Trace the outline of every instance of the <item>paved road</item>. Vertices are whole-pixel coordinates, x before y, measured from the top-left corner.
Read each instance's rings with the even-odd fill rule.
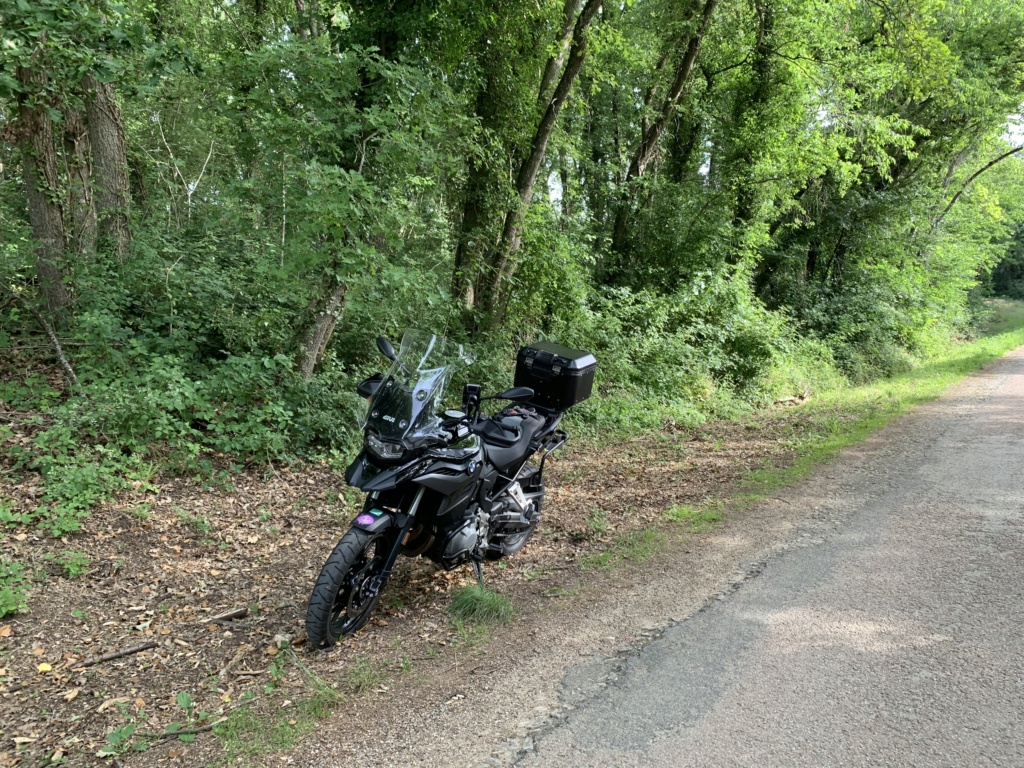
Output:
[[[1024,766],[1024,352],[1018,351],[916,416],[901,449],[868,461],[856,477],[836,478],[848,487],[819,513],[820,532],[805,533],[732,594],[671,629],[628,662],[619,679],[594,698],[585,699],[518,764],[532,768],[708,766]],[[583,666],[565,680],[565,697],[588,673]]]

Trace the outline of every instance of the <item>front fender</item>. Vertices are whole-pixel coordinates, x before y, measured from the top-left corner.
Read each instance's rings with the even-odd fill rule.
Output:
[[[387,511],[374,508],[366,511],[356,517],[351,526],[370,533],[377,533],[386,529],[396,524],[396,519],[394,514]]]

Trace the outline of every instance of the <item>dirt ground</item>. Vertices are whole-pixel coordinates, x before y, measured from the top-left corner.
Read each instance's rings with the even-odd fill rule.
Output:
[[[306,600],[319,568],[352,517],[357,498],[347,493],[341,476],[321,467],[277,468],[237,475],[219,487],[184,478],[168,478],[95,509],[79,534],[58,541],[31,527],[6,531],[0,539],[0,553],[35,570],[28,611],[0,621],[0,766],[89,765],[332,765],[356,757],[363,764],[451,765],[474,760],[467,746],[453,763],[402,745],[402,718],[383,736],[384,713],[405,712],[441,723],[471,706],[488,708],[481,730],[498,740],[529,732],[531,719],[546,717],[545,682],[536,680],[538,656],[593,653],[593,638],[613,654],[657,631],[659,620],[643,623],[626,608],[640,591],[647,597],[667,591],[662,618],[690,613],[729,582],[744,559],[774,541],[795,514],[787,510],[726,511],[726,521],[703,533],[665,520],[665,510],[676,504],[699,504],[731,494],[749,469],[790,462],[792,438],[801,430],[799,408],[777,407],[780,417],[686,429],[673,427],[606,448],[566,450],[548,466],[545,514],[536,536],[519,555],[486,571],[487,583],[511,599],[519,614],[511,625],[483,629],[453,620],[446,610],[452,592],[472,580],[469,567],[445,574],[423,560],[401,560],[374,619],[364,630],[328,652],[308,653],[302,632]],[[22,474],[3,491],[25,509],[34,508],[40,478]],[[87,553],[89,562],[67,565],[71,551]],[[537,694],[524,712],[520,701]],[[114,659],[103,655],[136,650]]]

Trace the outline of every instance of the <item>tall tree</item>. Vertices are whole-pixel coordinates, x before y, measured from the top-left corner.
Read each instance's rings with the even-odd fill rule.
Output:
[[[67,182],[66,202],[64,207],[69,224],[68,239],[71,250],[78,260],[87,260],[95,256],[97,232],[97,221],[91,185],[91,164],[88,132],[80,110],[68,106],[64,111],[63,136],[63,157]]]
[[[129,217],[130,191],[126,142],[121,113],[115,98],[113,86],[109,83],[101,82],[91,73],[82,80],[86,93],[87,117],[89,141],[92,151],[96,204],[101,245],[107,247],[118,257],[123,256],[130,241]]]
[[[671,84],[664,96],[654,118],[647,127],[632,155],[624,182],[625,196],[617,211],[612,236],[612,249],[620,253],[626,245],[629,218],[635,192],[635,182],[643,177],[651,163],[658,154],[660,142],[674,115],[678,103],[685,92],[697,63],[705,37],[710,28],[718,0],[694,0],[691,6],[692,19],[688,23],[683,37],[671,43],[672,47],[684,47]]]
[[[48,78],[44,70],[21,66],[16,69],[19,83],[19,131],[21,136],[22,160],[29,218],[37,244],[36,265],[40,294],[48,313],[55,318],[61,318],[66,314],[70,301],[64,282],[65,277],[63,264],[67,238],[63,213],[59,202],[61,185],[59,176],[53,123],[50,117],[50,108],[46,101]],[[37,54],[32,57],[37,63],[41,57]]]
[[[490,257],[490,263],[484,275],[484,301],[480,309],[492,317],[492,324],[500,323],[504,304],[503,290],[515,267],[513,260],[521,245],[523,215],[533,198],[535,184],[546,157],[547,148],[562,108],[582,68],[586,55],[589,28],[602,5],[602,0],[587,0],[577,18],[567,59],[562,63],[563,55],[559,54],[545,70],[545,77],[559,78],[557,84],[544,105],[544,109],[525,158],[521,163],[516,179],[515,192],[516,196],[510,209],[506,211],[499,241]],[[542,80],[541,89],[542,99],[548,85]]]

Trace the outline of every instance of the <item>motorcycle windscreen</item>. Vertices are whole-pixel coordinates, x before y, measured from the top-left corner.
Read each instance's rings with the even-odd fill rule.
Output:
[[[386,374],[371,402],[366,417],[359,426],[375,430],[383,440],[397,441],[437,433],[441,423],[437,411],[446,387],[454,372],[471,361],[461,346],[447,343],[443,337],[411,330],[404,334],[397,357]]]

